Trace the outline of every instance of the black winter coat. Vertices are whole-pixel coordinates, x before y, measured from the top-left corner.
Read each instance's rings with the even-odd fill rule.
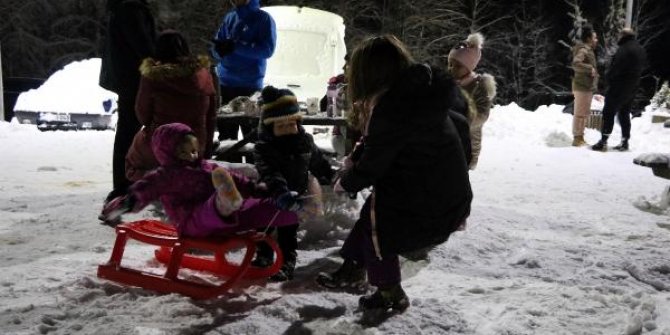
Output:
[[[155,22],[146,0],[108,0],[107,6],[108,16],[107,32],[103,48],[102,62],[99,82],[100,86],[121,95],[136,94],[139,86],[140,76],[139,68],[143,59],[153,56],[155,41]]]
[[[273,197],[289,190],[304,194],[308,186],[308,171],[322,184],[330,184],[334,172],[328,161],[324,158],[320,150],[315,144],[312,136],[304,131],[303,127],[299,126],[299,134],[290,136],[274,137],[268,126],[261,126],[259,130],[259,139],[254,146],[254,156],[255,164],[260,176],[260,182],[266,183],[269,192]]]
[[[356,192],[372,185],[375,192],[366,201],[361,217],[370,215],[369,208],[374,208],[375,216],[373,227],[377,232],[381,254],[408,252],[444,242],[469,215],[472,195],[465,155],[456,127],[448,114],[451,108],[462,108],[462,96],[454,80],[442,72],[423,65],[414,65],[381,97],[373,110],[360,155],[352,168],[342,173],[340,184],[347,192]]]
[[[646,58],[644,50],[633,36],[626,36],[620,39],[618,48],[612,60],[606,76],[607,81],[609,85],[607,95],[608,98],[613,97],[625,100],[632,99],[639,84],[641,75],[646,63]]]

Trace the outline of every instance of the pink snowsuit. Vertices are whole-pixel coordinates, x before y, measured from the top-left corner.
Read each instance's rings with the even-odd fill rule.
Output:
[[[160,167],[146,175],[131,186],[130,193],[136,200],[134,210],[138,211],[159,198],[171,222],[175,225],[180,236],[201,237],[226,234],[265,227],[272,222],[271,226],[282,226],[296,224],[298,219],[294,212],[278,210],[271,198],[253,198],[254,183],[243,176],[230,172],[238,189],[244,200],[241,208],[227,217],[223,217],[218,213],[215,203],[217,196],[211,180],[211,172],[219,167],[217,164],[200,159],[193,163],[177,159],[175,155],[176,149],[184,136],[192,132],[188,125],[174,123],[160,126],[154,133],[152,139],[152,147]]]

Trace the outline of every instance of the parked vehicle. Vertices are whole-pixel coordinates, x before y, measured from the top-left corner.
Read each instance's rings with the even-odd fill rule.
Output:
[[[100,87],[98,81],[101,61],[98,57],[71,63],[53,74],[38,88],[29,90],[20,94],[13,109],[15,118],[22,124],[35,124],[41,131],[52,130],[80,130],[93,129],[97,130],[114,129],[116,124],[116,105],[117,95]]]

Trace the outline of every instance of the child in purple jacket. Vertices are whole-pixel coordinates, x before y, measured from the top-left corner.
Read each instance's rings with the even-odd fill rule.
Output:
[[[298,219],[295,212],[279,210],[271,198],[253,198],[257,185],[245,177],[228,171],[214,163],[205,160],[198,156],[198,141],[189,126],[179,123],[174,123],[161,126],[155,130],[152,139],[152,149],[161,166],[130,186],[128,195],[111,200],[102,212],[111,221],[126,212],[137,212],[155,200],[160,200],[164,207],[170,222],[174,224],[180,236],[199,237],[231,233],[271,226],[283,226],[296,224]]]

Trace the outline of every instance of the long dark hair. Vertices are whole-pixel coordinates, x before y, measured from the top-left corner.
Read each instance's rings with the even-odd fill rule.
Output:
[[[163,63],[177,63],[191,55],[190,49],[186,40],[182,34],[174,30],[166,30],[160,33],[156,41],[155,59]]]
[[[354,50],[347,69],[348,91],[350,99],[354,104],[350,119],[354,127],[362,129],[370,112],[360,107],[362,103],[380,93],[394,83],[398,76],[413,63],[413,57],[404,44],[396,37],[392,35],[383,35],[365,39]]]

